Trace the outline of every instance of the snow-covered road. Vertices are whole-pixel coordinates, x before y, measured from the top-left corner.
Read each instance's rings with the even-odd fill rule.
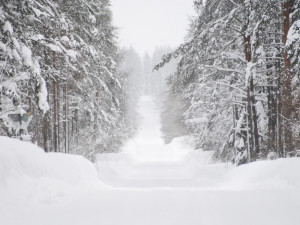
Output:
[[[139,127],[136,136],[125,145],[122,153],[101,154],[96,157],[96,165],[99,172],[99,176],[102,181],[116,187],[137,187],[141,188],[162,187],[197,187],[203,183],[203,181],[197,183],[196,173],[200,171],[204,172],[211,159],[211,153],[207,152],[196,152],[191,145],[191,137],[186,137],[176,138],[172,143],[165,145],[161,134],[159,111],[153,99],[149,96],[144,96],[140,98],[138,106],[138,113],[140,116]],[[225,172],[224,165],[219,166],[219,175]],[[205,177],[212,181],[212,177]],[[208,172],[207,176],[212,176]],[[218,165],[213,167],[217,169]]]
[[[286,225],[299,225],[300,218],[299,211],[299,199],[296,199],[295,193],[286,191],[219,191],[203,190],[181,189],[122,189],[100,190],[96,188],[90,188],[83,192],[79,192],[67,197],[62,201],[54,205],[47,206],[43,205],[32,211],[22,215],[15,219],[19,222],[11,224],[62,225],[173,225]]]
[[[193,150],[188,137],[177,138],[170,145],[165,145],[161,137],[159,113],[152,98],[148,96],[144,96],[140,99],[138,112],[141,116],[140,127],[135,138],[129,141],[125,147],[124,152],[120,154],[106,154],[97,156],[97,165],[100,179],[114,188],[106,195],[94,195],[99,197],[99,202],[104,202],[108,204],[101,207],[100,214],[105,224],[118,225],[122,224],[135,225],[238,225],[267,225],[300,224],[300,204],[296,196],[300,196],[299,190],[295,191],[285,187],[281,187],[282,183],[272,181],[273,177],[260,177],[256,175],[253,180],[241,179],[244,175],[251,177],[251,169],[241,176],[232,172],[233,167],[223,164],[210,164],[211,153]]]
[[[7,225],[300,225],[300,176],[298,172],[300,168],[300,160],[296,158],[262,162],[258,162],[236,168],[225,164],[210,164],[211,153],[191,150],[189,137],[176,138],[171,144],[165,145],[161,139],[159,114],[154,102],[150,97],[145,96],[140,99],[139,110],[141,117],[141,125],[135,137],[126,144],[122,153],[98,155],[96,161],[97,174],[95,168],[88,161],[78,157],[55,154],[46,154],[36,149],[31,149],[33,145],[26,144],[5,138],[0,140],[10,147],[9,152],[0,150],[0,182],[0,224]]]

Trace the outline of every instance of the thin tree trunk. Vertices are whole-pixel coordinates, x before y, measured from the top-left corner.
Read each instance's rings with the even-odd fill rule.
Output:
[[[281,118],[282,112],[282,108],[281,85],[282,87],[281,82],[280,62],[279,59],[276,66],[278,70],[277,73],[278,73],[277,78],[277,87],[276,98],[277,102],[276,107],[276,127],[277,125],[276,134],[276,145],[277,153],[279,157],[284,157],[284,153],[282,145],[282,122]]]
[[[45,114],[43,116],[43,122],[42,120],[43,125],[42,129],[43,137],[43,147],[45,152],[49,152],[50,150],[49,142],[51,139],[50,119],[51,112],[49,108],[49,111]],[[45,58],[45,65],[43,65],[45,70],[46,70],[46,67],[50,65],[49,53],[47,51],[45,46],[43,51]],[[46,81],[48,80],[45,80],[48,93],[47,96],[47,101],[50,106],[50,93],[49,82]],[[46,30],[44,30],[45,35],[46,34]]]
[[[93,139],[96,140],[97,136],[96,137],[97,133],[98,126],[97,124],[98,122],[96,110],[95,109],[94,116],[94,132]],[[99,93],[97,90],[96,95],[96,104],[100,103],[99,102]]]
[[[271,149],[275,149],[276,147],[276,117],[277,113],[276,112],[277,104],[275,103],[274,94],[274,88],[272,87],[267,87],[268,109],[267,115],[268,119],[268,148]],[[271,82],[267,82],[270,84],[271,84]]]
[[[56,92],[57,108],[57,112],[56,110],[57,116],[56,115],[57,120],[57,151],[60,152],[60,85],[59,78],[57,78],[56,83],[57,87],[56,88],[57,94]]]
[[[77,109],[75,109],[75,127],[76,141],[77,146],[79,143],[79,110]]]
[[[291,65],[290,60],[288,54],[288,50],[285,45],[287,40],[288,33],[290,26],[290,10],[291,6],[289,0],[282,0],[282,6],[283,28],[283,39],[284,51],[283,55],[284,59],[284,73],[282,85],[283,85],[282,98],[282,114],[284,122],[284,149],[285,155],[287,152],[287,154],[293,150],[293,136],[291,124],[291,117],[293,109],[292,102],[292,96],[291,92],[292,92],[291,82],[292,78],[290,69]]]
[[[257,126],[257,114],[255,106],[256,102],[255,98],[254,85],[253,77],[251,72],[250,72],[247,83],[248,83],[247,90],[247,101],[248,105],[247,109],[248,115],[248,123],[250,134],[251,139],[249,144],[250,146],[250,153],[251,161],[255,161],[257,157],[257,154],[260,152],[259,145],[258,124]],[[249,64],[250,61],[251,63],[252,58],[251,47],[250,36],[245,36],[244,39],[244,50],[245,58]]]
[[[54,152],[57,152],[58,149],[57,144],[58,146],[57,137],[57,133],[58,135],[57,130],[57,85],[55,79],[53,82],[53,121],[54,125],[53,134],[53,142]]]
[[[69,130],[68,113],[68,98],[67,91],[68,93],[67,83],[67,79],[64,86],[64,98],[65,102],[64,109],[64,123],[65,139],[65,153],[68,153],[69,151]]]
[[[254,89],[254,84],[253,77],[251,74],[250,81],[250,97],[251,107],[251,111],[253,126],[253,132],[254,142],[253,140],[254,147],[253,152],[254,150],[253,156],[253,160],[256,160],[257,157],[260,152],[259,142],[258,125],[257,118],[257,114],[255,105],[256,103]]]

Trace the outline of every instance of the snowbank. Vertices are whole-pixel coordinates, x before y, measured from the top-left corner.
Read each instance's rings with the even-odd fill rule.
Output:
[[[45,179],[45,178],[57,180],[70,184],[75,185],[97,180],[97,172],[92,163],[80,156],[71,155],[67,155],[59,153],[46,153],[35,145],[6,137],[0,137],[0,141],[1,145],[0,150],[0,185],[7,185],[13,179],[20,179],[26,177],[29,179]]]
[[[97,171],[92,163],[80,156],[68,155],[57,153],[46,153],[35,145],[30,143],[24,142],[18,140],[0,136],[0,197],[1,201],[0,206],[0,219],[1,223],[6,225],[11,224],[27,224],[30,218],[35,218],[34,212],[38,208],[48,206],[55,206],[60,202],[85,190],[101,189],[106,186],[100,182],[98,176]],[[21,214],[26,218],[25,221],[21,219]],[[37,224],[33,222],[28,224]]]
[[[231,168],[228,173],[224,178],[224,182],[220,185],[222,188],[234,190],[252,190],[256,189],[273,190],[300,190],[300,173],[297,171],[300,171],[300,158],[289,158],[285,159],[281,159],[270,161],[260,161],[236,167]]]
[[[6,137],[0,137],[0,197],[1,201],[0,208],[1,212],[13,212],[19,209],[28,209],[36,205],[53,204],[62,200],[63,198],[75,193],[84,187],[94,187],[101,188],[106,185],[99,182],[97,171],[92,163],[80,156],[68,155],[57,153],[46,153],[35,145]],[[7,213],[4,216],[9,216]]]

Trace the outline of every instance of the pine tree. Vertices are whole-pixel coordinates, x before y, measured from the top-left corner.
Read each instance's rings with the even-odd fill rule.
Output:
[[[0,86],[1,122],[1,134],[15,135],[17,131],[9,123],[8,114],[26,111],[32,113],[33,117],[29,130],[32,140],[47,151],[79,153],[91,159],[95,153],[103,151],[117,151],[121,143],[126,137],[127,122],[124,112],[125,93],[122,86],[118,65],[119,61],[119,54],[116,42],[116,34],[115,29],[112,25],[112,15],[109,1],[90,1],[74,0],[68,1],[28,0],[20,1],[11,0],[0,2],[1,17],[0,22],[0,68],[1,82]]]
[[[219,1],[207,0],[205,4],[201,1],[195,1],[195,5],[198,15],[192,22],[187,36],[188,40],[172,53],[165,55],[156,67],[157,70],[172,59],[181,56],[177,71],[171,79],[170,89],[174,89],[188,100],[190,106],[183,114],[191,132],[197,137],[197,146],[206,150],[216,149],[216,158],[233,159],[237,165],[267,157],[268,153],[276,150],[279,156],[283,156],[283,146],[288,152],[292,151],[295,140],[292,131],[296,129],[292,124],[298,124],[293,115],[295,110],[292,81],[297,85],[297,80],[291,71],[296,72],[295,68],[298,57],[297,45],[299,12],[295,10],[299,5],[299,1],[286,1],[268,0],[263,5],[256,1],[244,0],[236,1]],[[293,25],[287,19],[293,17]],[[290,36],[295,36],[289,41]]]

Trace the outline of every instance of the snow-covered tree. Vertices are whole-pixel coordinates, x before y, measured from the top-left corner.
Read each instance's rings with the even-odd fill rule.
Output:
[[[253,161],[261,157],[265,157],[271,151],[276,151],[279,156],[284,156],[287,152],[291,152],[295,143],[292,132],[297,128],[291,124],[298,124],[292,118],[294,109],[291,80],[293,76],[297,86],[296,76],[291,71],[297,72],[297,64],[289,65],[292,57],[295,63],[298,59],[297,38],[291,38],[291,42],[286,40],[290,31],[289,37],[297,37],[299,16],[298,1],[267,0],[262,5],[259,1],[243,0],[222,0],[218,1],[210,0],[205,1],[197,0],[194,5],[198,14],[192,22],[190,27],[187,41],[172,53],[164,56],[156,68],[160,67],[175,57],[181,57],[177,71],[172,79],[171,88],[182,94],[189,103],[189,107],[184,114],[186,123],[190,129],[197,137],[198,147],[205,149],[216,149],[216,156],[220,158],[232,159],[238,164]],[[287,23],[287,19],[293,16],[293,25]],[[290,12],[289,17],[284,13]],[[293,42],[293,46],[288,45]]]
[[[9,123],[8,114],[24,111],[32,112],[33,118],[29,131],[35,141],[47,151],[59,151],[79,153],[91,159],[94,153],[104,151],[117,151],[120,144],[125,136],[126,122],[124,111],[124,91],[121,80],[121,73],[118,72],[119,54],[116,42],[116,34],[115,29],[112,25],[112,15],[109,1],[78,0],[66,1],[30,0],[19,1],[9,0],[0,2],[1,17],[0,22],[0,40],[1,110],[1,132],[13,136],[16,132]]]

